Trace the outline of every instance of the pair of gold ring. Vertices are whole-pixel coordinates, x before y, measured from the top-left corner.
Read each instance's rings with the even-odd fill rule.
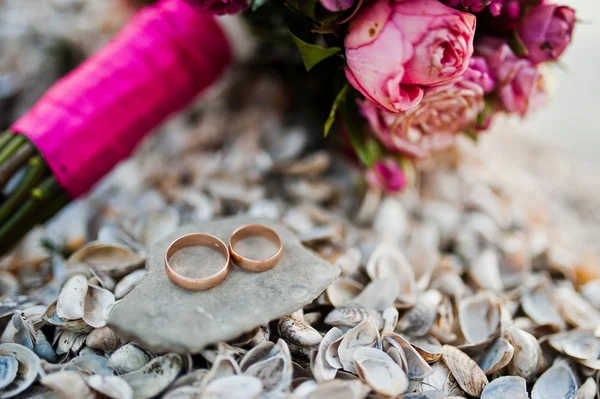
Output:
[[[200,233],[193,233],[180,237],[170,244],[165,254],[165,271],[172,282],[184,289],[197,291],[210,289],[220,284],[226,277],[229,271],[231,260],[238,266],[243,269],[254,272],[261,272],[269,270],[276,266],[282,255],[283,249],[282,242],[276,232],[266,226],[253,224],[243,226],[235,230],[230,237],[228,246],[220,239],[212,235]],[[174,271],[169,263],[172,256],[180,249],[192,246],[205,246],[218,252],[225,257],[225,264],[217,273],[205,278],[192,278],[186,277]],[[254,259],[242,256],[233,247],[240,241],[249,237],[263,237],[277,245],[278,249],[273,255],[263,259]]]

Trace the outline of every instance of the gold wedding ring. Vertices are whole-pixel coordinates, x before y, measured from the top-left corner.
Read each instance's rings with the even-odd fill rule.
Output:
[[[256,272],[261,272],[269,270],[276,266],[281,258],[283,249],[281,240],[275,231],[262,225],[251,224],[242,226],[234,231],[230,237],[229,250],[232,258],[236,265],[246,270]],[[240,241],[249,237],[263,237],[274,243],[278,248],[274,254],[266,258],[260,259],[254,259],[242,256],[233,247]]]
[[[197,291],[202,290],[207,290],[220,284],[227,276],[230,266],[230,254],[228,248],[221,240],[214,236],[206,234],[194,233],[180,237],[170,244],[165,254],[165,265],[166,273],[173,283],[184,289]],[[205,246],[214,250],[222,254],[225,258],[225,264],[217,273],[205,278],[188,278],[174,271],[169,263],[170,258],[178,251],[183,248],[191,246]]]

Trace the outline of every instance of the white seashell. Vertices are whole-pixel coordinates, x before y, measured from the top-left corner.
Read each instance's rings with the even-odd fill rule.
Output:
[[[476,362],[463,352],[452,346],[444,345],[442,359],[455,378],[459,386],[467,393],[472,396],[480,397],[483,390],[487,385],[488,381],[486,375],[477,364]]]
[[[441,361],[432,364],[432,373],[428,376],[424,378],[420,387],[424,394],[431,391],[438,392],[442,393],[441,399],[447,396],[455,396],[464,397],[466,394],[459,385],[447,366]]]
[[[180,225],[180,215],[176,208],[167,206],[160,209],[152,210],[146,213],[139,229],[141,233],[139,236],[139,241],[147,246],[151,246],[161,239],[175,230]]]
[[[559,362],[544,372],[537,380],[531,392],[531,399],[576,399],[578,389],[576,380],[572,372],[567,364]]]
[[[116,285],[114,289],[114,294],[116,299],[121,299],[130,292],[142,281],[146,274],[146,269],[141,269],[132,272],[127,275],[120,280]]]
[[[363,285],[353,280],[345,278],[337,278],[326,290],[327,298],[332,305],[337,308],[345,305],[361,293],[364,288]]]
[[[106,321],[110,307],[115,303],[115,296],[109,291],[98,286],[90,285],[85,300],[84,313],[82,319],[89,325],[95,328],[100,328],[106,326]]]
[[[463,299],[460,303],[458,315],[460,328],[468,345],[480,345],[484,346],[492,343],[490,341],[495,339],[499,335],[501,326],[501,312],[499,304],[488,295],[481,294]]]
[[[4,388],[0,394],[0,399],[9,398],[18,395],[29,387],[34,381],[41,370],[40,359],[30,350],[20,345],[11,343],[0,344],[0,356],[14,358],[18,362],[18,366],[15,378]],[[7,377],[9,378],[11,373],[7,370]],[[15,364],[8,360],[7,365]]]
[[[381,332],[382,334],[392,332],[395,330],[399,318],[399,314],[398,310],[394,307],[390,307],[385,309],[382,313],[383,325]]]
[[[125,381],[118,377],[110,376],[93,375],[88,377],[86,381],[89,386],[96,391],[112,399],[133,399],[133,390]]]
[[[240,362],[240,368],[243,373],[252,365],[268,357],[273,350],[275,344],[269,341],[267,341],[257,345],[248,351],[245,355]]]
[[[49,374],[41,378],[40,382],[44,385],[53,390],[58,397],[62,399],[70,399],[74,398],[83,399],[94,399],[96,395],[95,394],[86,383],[83,377],[78,373],[74,371],[60,371],[55,373]]]
[[[75,341],[83,333],[70,331],[65,329],[60,335],[58,339],[57,354],[63,354],[68,353],[71,349]]]
[[[278,329],[281,336],[283,338],[288,342],[302,347],[311,347],[319,344],[322,338],[321,334],[316,330],[305,322],[303,318],[302,311],[282,318],[278,322]]]
[[[503,376],[505,377],[500,377],[490,382],[481,393],[481,399],[503,399],[507,398],[516,399],[529,399],[525,378],[513,376]]]
[[[170,390],[162,396],[162,399],[193,399],[202,397],[203,389],[193,386],[181,386]]]
[[[422,336],[428,333],[436,319],[438,307],[442,299],[442,295],[436,290],[428,290],[419,296],[416,305],[407,311],[399,320],[396,327],[396,331],[404,333],[413,336]]]
[[[343,335],[329,345],[327,349],[325,354],[325,358],[327,362],[330,366],[335,368],[339,370],[343,368],[343,366],[339,357],[339,347],[343,339]]]
[[[333,367],[327,360],[326,355],[329,348],[334,342],[342,337],[343,333],[339,328],[334,327],[326,333],[319,345],[312,367],[312,371],[315,378],[318,382],[333,380],[337,372],[337,369],[342,367],[341,362],[338,367]]]
[[[523,295],[521,299],[522,308],[526,315],[530,317],[535,323],[542,325],[552,325],[562,330],[566,327],[565,323],[553,299],[554,295],[552,291],[551,283],[544,281],[534,287]]]
[[[592,280],[586,283],[582,286],[580,288],[581,295],[593,306],[597,309],[600,309],[600,279],[595,279],[597,280]]]
[[[177,376],[181,370],[182,366],[182,360],[180,356],[175,354],[168,354],[154,359],[140,369],[130,373],[122,375],[121,378],[133,388],[134,399],[146,399],[155,396],[164,390]]]
[[[433,363],[439,360],[443,352],[441,343],[433,337],[427,336],[419,337],[411,338],[410,344],[425,361],[429,363]]]
[[[104,272],[111,276],[116,277],[125,275],[142,266],[145,260],[145,257],[134,252],[127,247],[114,244],[108,244],[100,242],[90,242],[78,250],[69,257],[66,265],[67,269],[75,268],[81,265],[86,265],[100,272]]]
[[[408,387],[409,383],[408,377],[400,367],[386,354],[378,349],[367,347],[360,347],[354,353],[355,367],[360,377],[376,392],[386,396],[390,396],[394,397],[406,391]]]
[[[126,374],[140,369],[150,362],[151,357],[147,352],[140,348],[136,344],[130,343],[121,347],[112,353],[108,361],[107,365],[115,370],[120,374]]]
[[[514,349],[514,354],[508,366],[508,372],[512,375],[520,376],[528,380],[535,377],[539,368],[542,353],[541,348],[536,338],[529,333],[514,327],[509,327],[506,332],[506,338]]]
[[[388,196],[383,199],[378,209],[373,222],[373,229],[379,239],[384,241],[388,241],[394,243],[401,243],[405,240],[408,233],[409,225],[408,216],[406,210],[403,205],[398,199]]]
[[[42,316],[43,321],[48,324],[61,328],[72,331],[77,332],[86,333],[92,330],[92,327],[87,324],[83,319],[69,320],[63,319],[59,317],[56,313],[56,308],[57,302],[53,302],[55,303],[50,304]]]
[[[72,354],[77,354],[84,346],[86,342],[87,336],[87,334],[83,333],[84,334],[80,334],[73,342],[73,346],[72,344],[71,349]],[[36,354],[40,355],[39,354],[36,348]],[[37,347],[37,343],[36,341],[36,345]]]
[[[332,310],[325,318],[324,322],[332,326],[345,327],[354,327],[368,319],[372,319],[376,324],[378,328],[382,328],[383,322],[380,314],[373,310],[366,309],[358,304],[351,303],[347,306],[341,307]]]
[[[259,378],[262,382],[265,390],[270,391],[277,391],[285,389],[291,384],[293,371],[290,352],[286,343],[280,338],[277,343],[272,349],[266,358],[251,365],[244,371],[244,375],[253,376]]]
[[[373,280],[368,284],[364,288],[351,302],[353,304],[357,304],[367,309],[371,310],[382,311],[394,305],[395,301],[399,294],[399,288],[395,281],[390,279],[380,279],[376,280]]]
[[[349,372],[356,373],[356,370],[354,364],[354,353],[358,348],[365,347],[380,347],[380,337],[378,329],[374,322],[370,319],[367,319],[358,325],[350,330],[343,338],[340,343],[338,350],[339,358],[344,370]]]
[[[383,337],[383,348],[389,352],[389,346],[394,347],[398,352],[402,352],[406,361],[406,372],[410,380],[420,380],[425,378],[433,372],[432,368],[429,365],[405,338],[395,333],[386,333]]]
[[[110,353],[114,351],[121,346],[124,342],[112,329],[107,326],[100,328],[96,329],[87,335],[85,342],[88,347]]]
[[[308,395],[304,396],[303,399],[362,399],[366,397],[370,390],[371,389],[360,380],[346,380],[336,379],[334,380],[325,382],[317,386],[315,390],[311,391]]]
[[[590,328],[591,330],[600,326],[600,312],[591,305],[580,295],[572,289],[565,287],[559,287],[554,290],[557,305],[563,318],[570,324],[583,329]]]
[[[2,356],[0,358],[0,388],[2,390],[11,384],[16,378],[19,365],[18,361],[14,357]]]
[[[577,399],[592,399],[596,398],[597,390],[597,385],[595,379],[591,377],[586,379],[585,383],[584,383],[579,387],[577,395]]]
[[[399,289],[398,300],[400,304],[409,307],[415,305],[417,298],[417,292],[414,271],[401,251],[391,244],[383,241],[372,253],[367,263],[366,270],[369,276],[372,280],[383,279],[387,279],[395,281]]]
[[[456,231],[458,229],[462,215],[459,209],[454,205],[447,202],[435,200],[428,200],[422,204],[422,213],[424,220],[434,222],[437,226],[441,235],[441,238],[444,242],[448,242]]]
[[[88,288],[88,283],[86,277],[82,275],[75,275],[68,280],[63,287],[59,295],[56,305],[56,312],[57,316],[68,320],[73,320],[82,318],[84,314],[84,307],[86,295]]]
[[[262,391],[263,387],[261,380],[255,377],[240,375],[236,375],[234,376],[222,377],[211,382],[206,388],[202,396],[205,399],[228,399],[232,398],[241,399],[254,399],[258,397]]]
[[[503,286],[501,276],[498,256],[494,250],[490,249],[486,249],[471,262],[469,270],[469,274],[472,279],[479,288],[499,293],[503,290]]]
[[[504,338],[498,338],[479,360],[478,363],[486,375],[491,375],[501,370],[509,364],[514,354],[514,347]]]
[[[341,268],[341,274],[345,276],[351,275],[357,271],[361,263],[362,255],[359,249],[354,247],[348,249],[341,255],[335,260],[335,265]]]
[[[9,272],[5,271],[0,271],[0,297],[8,297],[16,295],[19,290],[19,286],[20,286],[19,282],[15,276]]]

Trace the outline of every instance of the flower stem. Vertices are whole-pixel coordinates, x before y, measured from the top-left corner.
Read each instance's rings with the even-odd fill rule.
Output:
[[[26,142],[20,147],[17,150],[5,163],[0,164],[0,188],[3,188],[8,182],[14,174],[30,161],[36,158],[40,158],[37,162],[42,166],[43,162],[39,156],[33,158],[36,152],[34,148],[30,143]]]
[[[0,164],[6,163],[9,159],[23,144],[27,142],[27,140],[24,136],[20,135],[12,135],[7,143],[4,148],[0,151]]]
[[[34,187],[38,184],[44,173],[47,169],[43,161],[40,156],[35,156],[29,160],[27,168],[18,186],[13,192],[9,194],[5,201],[0,206],[0,224],[4,223],[8,217],[19,204],[24,201]],[[2,164],[0,169],[5,166]]]
[[[0,135],[0,149],[1,151],[10,140],[13,137],[13,133],[10,131],[9,130],[2,132]]]

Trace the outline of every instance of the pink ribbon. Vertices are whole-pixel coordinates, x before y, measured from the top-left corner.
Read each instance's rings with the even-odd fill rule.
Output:
[[[61,186],[74,198],[84,194],[119,162],[128,157],[144,136],[169,116],[191,102],[197,94],[215,81],[232,59],[231,49],[221,29],[212,16],[198,12],[182,0],[161,0],[157,4],[142,9],[112,41],[81,65],[50,88],[34,106],[11,127],[12,131],[27,136],[39,150]]]

